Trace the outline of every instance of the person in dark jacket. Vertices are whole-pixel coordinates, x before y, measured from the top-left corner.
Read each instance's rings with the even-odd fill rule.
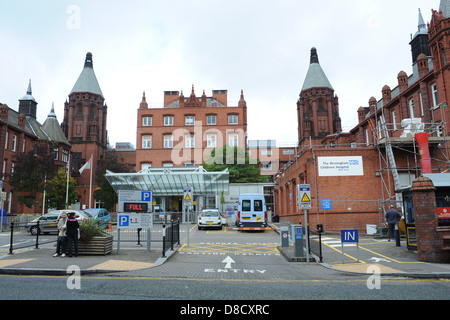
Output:
[[[79,224],[75,217],[75,213],[73,212],[69,212],[67,221],[66,226],[66,235],[68,240],[69,252],[69,257],[72,257],[72,249],[74,249],[74,252],[75,256],[78,256],[78,242]],[[75,248],[72,248],[72,244],[73,246]]]
[[[401,214],[396,210],[395,210],[393,205],[391,205],[389,210],[387,211],[385,215],[386,223],[387,223],[389,228],[388,231],[388,240],[389,242],[391,238],[394,239],[394,233],[395,227],[398,223],[401,218]]]

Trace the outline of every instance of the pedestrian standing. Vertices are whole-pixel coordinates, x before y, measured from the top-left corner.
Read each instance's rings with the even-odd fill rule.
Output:
[[[66,248],[66,244],[67,240],[66,233],[67,213],[63,212],[60,219],[58,221],[58,237],[57,242],[56,253],[52,256],[56,257],[60,255],[61,253],[61,257],[65,257]]]
[[[401,214],[396,210],[395,210],[393,205],[391,205],[389,210],[386,212],[385,216],[386,222],[388,225],[388,240],[389,242],[391,238],[394,239],[394,233],[395,227],[398,223],[401,218]]]
[[[78,244],[79,224],[77,220],[76,221],[75,213],[73,212],[69,212],[68,216],[66,233],[68,241],[69,249],[69,257],[72,257],[73,249],[75,257],[79,256],[78,255]],[[72,247],[73,244],[73,248]]]

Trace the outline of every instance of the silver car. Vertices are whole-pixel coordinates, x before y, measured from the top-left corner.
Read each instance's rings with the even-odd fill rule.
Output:
[[[53,233],[57,233],[58,231],[57,229],[58,221],[61,217],[63,212],[69,213],[70,212],[74,212],[75,216],[79,223],[85,222],[90,218],[92,218],[92,216],[86,212],[82,210],[58,210],[43,215],[29,222],[26,226],[27,231],[31,233],[31,235],[37,235],[38,231],[39,234],[44,233],[44,234]],[[37,225],[37,221],[39,221],[39,228]]]
[[[220,213],[217,209],[205,209],[199,214],[198,219],[198,229],[213,227],[222,229],[222,217]]]

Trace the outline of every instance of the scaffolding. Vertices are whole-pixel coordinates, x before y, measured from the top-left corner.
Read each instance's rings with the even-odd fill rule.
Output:
[[[401,191],[411,186],[412,182],[422,174],[422,169],[420,163],[421,156],[417,146],[417,142],[415,138],[415,133],[424,132],[428,133],[428,137],[429,146],[437,149],[439,153],[440,157],[430,157],[431,161],[438,164],[432,171],[443,172],[447,172],[450,170],[449,151],[449,144],[450,138],[447,131],[447,127],[443,113],[441,118],[443,122],[422,123],[420,118],[413,118],[405,119],[400,123],[385,123],[384,110],[381,110],[381,115],[375,118],[375,124],[372,118],[368,118],[368,122],[372,132],[374,144],[378,151],[379,156],[380,170],[377,174],[381,177],[382,198],[380,201],[380,215],[384,216],[386,205],[391,204],[395,204],[403,210],[403,201]],[[403,153],[402,162],[407,165],[398,167],[395,155],[396,152]],[[401,175],[408,176],[408,181],[403,180]],[[409,154],[414,161],[411,165]]]

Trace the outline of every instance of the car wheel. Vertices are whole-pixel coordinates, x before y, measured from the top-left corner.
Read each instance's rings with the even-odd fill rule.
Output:
[[[36,235],[39,233],[40,233],[40,231],[38,227],[36,226],[32,226],[30,229],[30,231],[31,235],[35,236]]]

